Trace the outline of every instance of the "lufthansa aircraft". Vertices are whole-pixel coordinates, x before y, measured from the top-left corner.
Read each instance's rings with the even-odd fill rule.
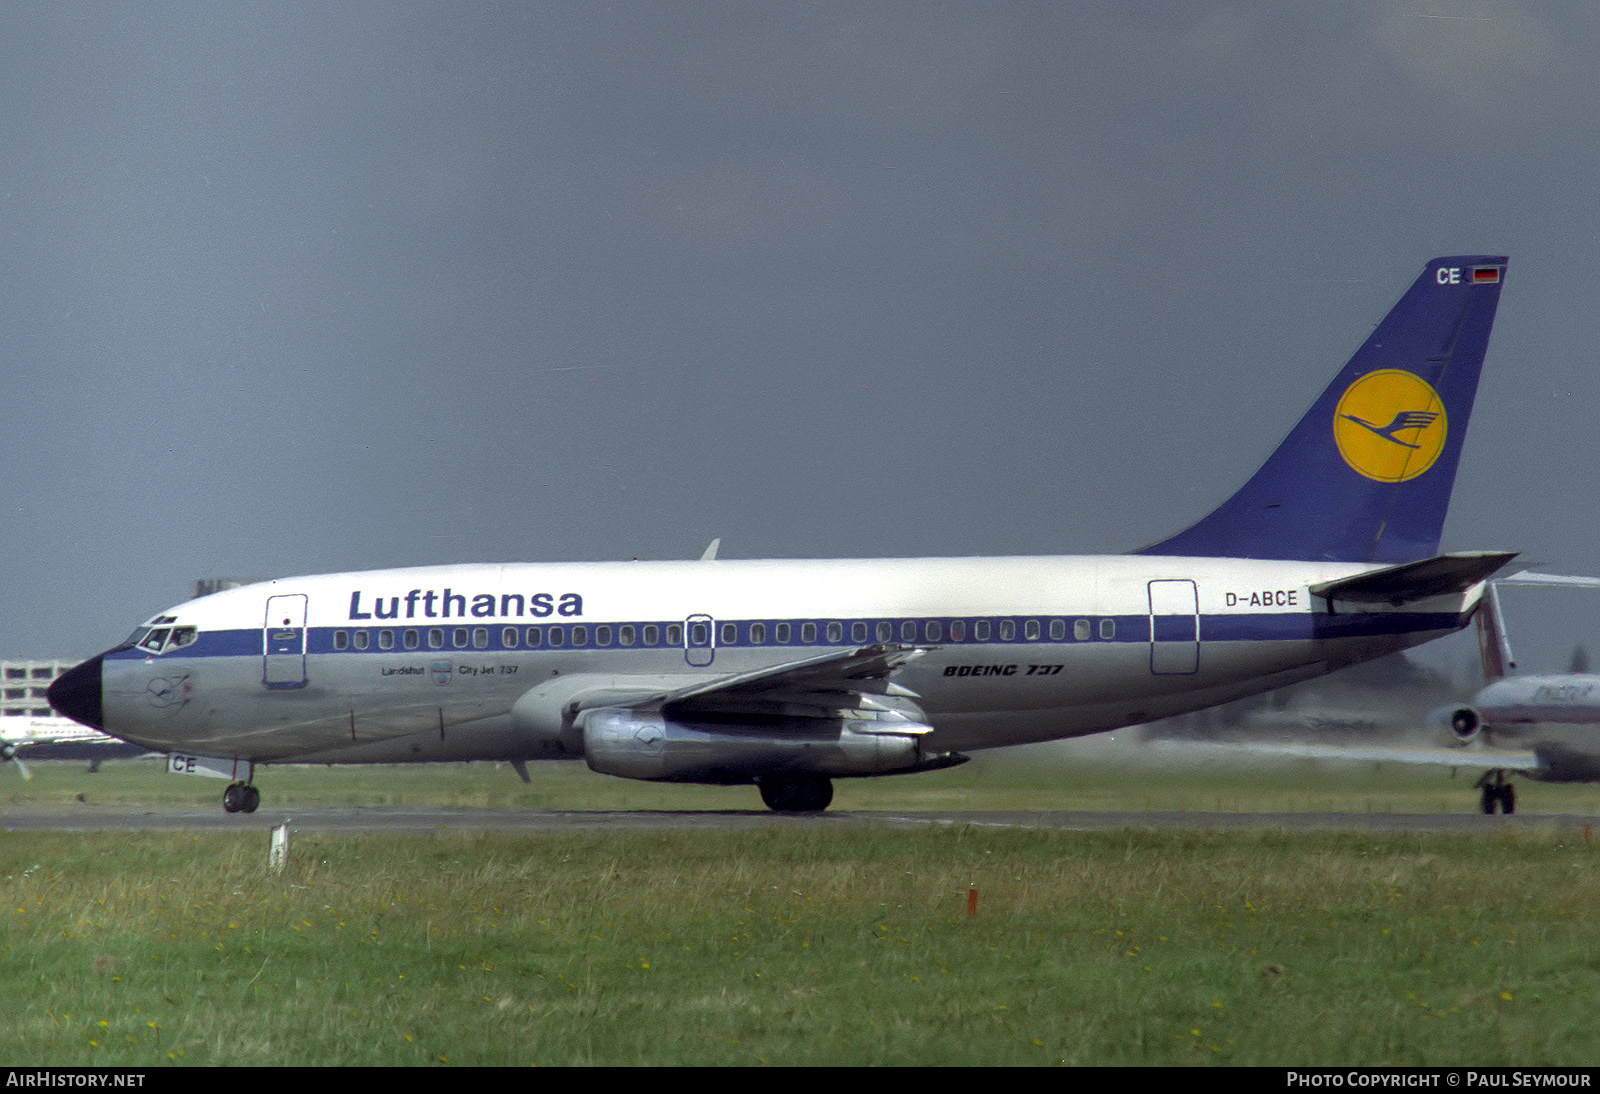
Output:
[[[642,780],[755,785],[774,811],[821,811],[832,801],[832,779],[930,771],[963,763],[969,750],[1092,734],[1192,710],[1300,681],[1449,634],[1469,624],[1488,578],[1514,555],[1436,552],[1505,272],[1505,257],[1466,255],[1433,260],[1255,475],[1217,510],[1175,536],[1127,555],[821,561],[783,560],[461,565],[286,578],[222,591],[158,612],[122,643],[61,675],[48,692],[53,707],[77,721],[170,756],[169,769],[229,776],[224,808],[248,813],[258,807],[257,767],[277,763],[384,763],[583,758],[595,772]]]

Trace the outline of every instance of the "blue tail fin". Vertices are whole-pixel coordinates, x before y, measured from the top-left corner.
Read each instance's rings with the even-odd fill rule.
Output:
[[[1436,554],[1507,264],[1505,256],[1452,256],[1430,261],[1414,283],[1256,474],[1238,492],[1194,526],[1137,554],[1405,563]]]

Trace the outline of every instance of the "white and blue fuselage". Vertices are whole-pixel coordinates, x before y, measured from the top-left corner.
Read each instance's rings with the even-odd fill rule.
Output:
[[[253,765],[278,762],[386,762],[583,757],[596,771],[638,779],[758,784],[772,808],[799,812],[826,806],[834,777],[910,773],[962,762],[964,751],[1095,733],[1225,702],[1418,644],[1463,627],[1476,609],[1484,581],[1511,555],[1435,554],[1504,276],[1503,256],[1453,256],[1432,261],[1253,477],[1212,513],[1176,536],[1128,555],[829,561],[702,561],[450,566],[290,578],[225,591],[161,612],[120,646],[67,672],[51,686],[51,704],[77,720],[236,779],[224,801],[229,809],[254,809]]]
[[[1373,569],[1355,564],[1107,556],[885,560],[644,562],[449,566],[293,578],[228,590],[164,611],[123,648],[103,655],[103,718],[108,731],[150,747],[267,762],[550,758],[583,754],[561,712],[571,696],[604,687],[647,693],[874,645],[909,647],[920,652],[891,675],[928,717],[923,752],[961,751],[1088,734],[1212,705],[1418,644],[1461,627],[1470,616],[1476,589],[1391,608],[1341,614],[1310,587]],[[513,715],[517,702],[538,687],[554,698]]]

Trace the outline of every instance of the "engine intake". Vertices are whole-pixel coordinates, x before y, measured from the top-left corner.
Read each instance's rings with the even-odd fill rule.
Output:
[[[1478,735],[1482,727],[1482,719],[1476,711],[1468,706],[1452,710],[1449,717],[1449,727],[1456,740],[1465,743],[1474,740]]]

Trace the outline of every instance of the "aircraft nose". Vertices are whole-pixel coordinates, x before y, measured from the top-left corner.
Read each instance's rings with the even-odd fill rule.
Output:
[[[103,728],[102,687],[102,656],[97,656],[74,667],[55,679],[48,689],[48,699],[50,706],[60,713],[82,724],[98,730]]]

